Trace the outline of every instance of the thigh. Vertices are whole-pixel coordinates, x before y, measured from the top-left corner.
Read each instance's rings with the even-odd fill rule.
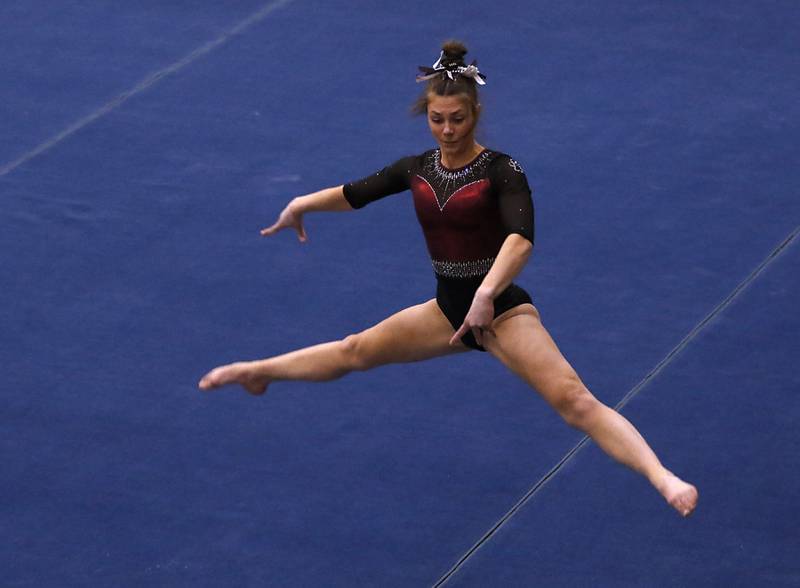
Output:
[[[564,384],[578,384],[580,380],[572,367],[564,357],[542,323],[538,312],[533,305],[525,304],[512,309],[497,318],[494,324],[496,337],[485,337],[485,345],[488,351],[506,366],[539,392],[549,404],[556,406],[561,401],[565,390]]]
[[[379,365],[389,363],[413,362],[468,350],[462,343],[454,346],[449,345],[449,341],[455,331],[442,312],[435,300],[430,300],[425,303],[407,308],[391,316],[372,327],[352,336],[360,356],[371,365]]]

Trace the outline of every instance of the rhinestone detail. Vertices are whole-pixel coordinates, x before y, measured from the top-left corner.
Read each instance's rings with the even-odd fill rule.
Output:
[[[515,160],[513,158],[509,158],[508,162],[510,167],[515,171],[521,174],[525,173],[521,165]]]
[[[483,276],[488,273],[495,260],[495,257],[485,259],[462,262],[458,262],[431,260],[435,272],[443,277],[454,278],[463,278]]]
[[[486,168],[494,156],[493,152],[487,149],[482,152],[473,162],[461,169],[455,170],[448,170],[441,165],[441,151],[437,148],[426,155],[423,166],[429,184],[433,190],[441,211],[449,199],[456,191],[468,184],[478,181],[484,177]]]

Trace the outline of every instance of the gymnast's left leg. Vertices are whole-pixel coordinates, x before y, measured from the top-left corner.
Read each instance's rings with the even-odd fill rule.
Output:
[[[496,319],[493,326],[497,336],[484,335],[484,346],[488,351],[540,393],[568,424],[586,433],[611,457],[645,476],[670,504],[683,516],[689,516],[697,505],[698,495],[696,488],[680,479],[664,467],[641,435],[625,417],[598,401],[585,386],[574,370],[562,355],[541,322],[537,310],[531,304],[524,304],[510,310]]]

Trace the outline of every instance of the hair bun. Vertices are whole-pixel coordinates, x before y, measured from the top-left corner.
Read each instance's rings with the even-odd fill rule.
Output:
[[[443,57],[442,61],[444,66],[451,64],[463,66],[465,65],[464,58],[468,51],[466,46],[461,42],[457,40],[447,40],[442,46]]]

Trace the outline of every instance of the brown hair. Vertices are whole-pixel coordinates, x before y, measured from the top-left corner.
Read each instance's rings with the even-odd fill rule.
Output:
[[[427,113],[429,98],[431,94],[442,96],[464,95],[477,121],[479,113],[479,102],[477,86],[473,79],[460,75],[455,75],[453,80],[443,73],[427,81],[425,89],[412,106],[412,113],[420,115]],[[467,48],[462,42],[455,40],[449,40],[442,44],[442,65],[466,66],[464,57],[467,53]]]

